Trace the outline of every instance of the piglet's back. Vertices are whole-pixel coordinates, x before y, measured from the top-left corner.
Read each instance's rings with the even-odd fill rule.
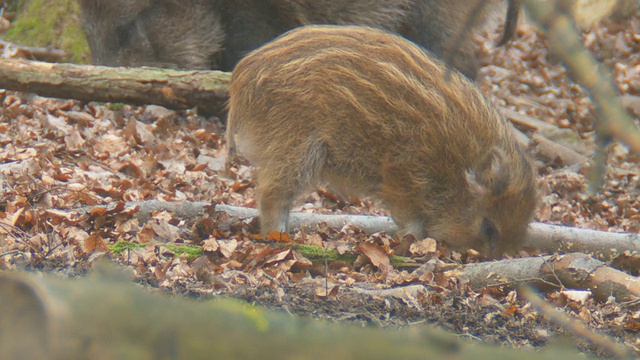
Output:
[[[230,118],[242,118],[241,122],[231,121],[232,130],[239,132],[257,122],[262,132],[250,141],[255,148],[263,148],[260,143],[271,144],[274,138],[288,138],[302,134],[325,138],[333,145],[334,156],[339,156],[345,145],[344,154],[361,153],[368,162],[379,163],[386,155],[403,156],[413,147],[420,147],[421,156],[432,160],[429,166],[443,167],[436,172],[443,173],[451,169],[450,163],[470,165],[481,152],[495,144],[506,147],[514,147],[513,139],[504,122],[475,86],[463,76],[447,67],[435,57],[424,56],[425,50],[393,34],[361,27],[309,26],[291,32],[253,52],[240,62],[234,73],[230,90],[232,114]]]

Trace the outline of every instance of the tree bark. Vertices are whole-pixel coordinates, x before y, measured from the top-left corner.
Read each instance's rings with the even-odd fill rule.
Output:
[[[17,91],[30,92],[49,97],[70,98],[88,102],[92,101],[105,102],[122,102],[140,105],[154,104],[177,110],[187,109],[195,107],[209,114],[223,114],[231,74],[219,71],[182,71],[154,68],[131,68],[62,64],[10,59],[0,59],[0,88]]]

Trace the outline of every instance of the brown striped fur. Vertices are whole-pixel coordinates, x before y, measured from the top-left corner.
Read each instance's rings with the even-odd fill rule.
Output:
[[[457,71],[450,72],[441,61],[403,38],[372,28],[345,26],[310,26],[293,30],[250,54],[240,61],[233,73],[230,94],[227,138],[231,160],[239,150],[257,167],[257,192],[262,232],[287,231],[288,213],[297,197],[319,185],[327,184],[345,194],[370,197],[380,200],[400,227],[420,238],[429,235],[459,249],[473,248],[486,255],[495,256],[519,248],[537,202],[536,178],[531,159],[519,149],[510,128],[475,85]]]

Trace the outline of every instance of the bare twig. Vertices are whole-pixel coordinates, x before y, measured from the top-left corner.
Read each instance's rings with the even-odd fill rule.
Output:
[[[528,287],[523,287],[520,291],[523,296],[543,315],[556,324],[565,329],[571,331],[574,335],[587,341],[596,346],[609,355],[617,359],[628,359],[632,358],[632,352],[628,349],[618,344],[604,335],[598,334],[593,331],[579,321],[570,318],[563,312],[555,308],[549,303],[545,301],[536,294],[535,291]]]
[[[559,159],[563,165],[568,166],[584,163],[589,159],[586,156],[582,155],[575,151],[567,147],[552,141],[539,134],[534,134],[532,137],[534,141],[538,144],[538,151],[541,156],[550,160],[554,160]]]
[[[5,56],[14,54],[13,55],[21,54],[27,57],[31,57],[37,59],[44,60],[42,59],[51,60],[59,60],[64,58],[68,55],[62,50],[45,47],[35,47],[25,46],[19,45],[2,40],[0,40],[0,44],[4,49]]]

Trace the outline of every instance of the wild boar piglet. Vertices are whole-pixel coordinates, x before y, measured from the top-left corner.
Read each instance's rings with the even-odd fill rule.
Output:
[[[532,160],[518,145],[510,127],[473,83],[426,51],[399,36],[371,28],[350,26],[308,26],[293,30],[251,53],[237,64],[231,81],[227,135],[230,160],[239,152],[246,156],[257,168],[257,195],[262,233],[277,231],[286,232],[289,212],[297,197],[320,185],[328,185],[341,193],[377,199],[401,228],[419,238],[430,236],[462,251],[472,248],[489,257],[496,257],[519,248],[537,203],[537,182]]]

